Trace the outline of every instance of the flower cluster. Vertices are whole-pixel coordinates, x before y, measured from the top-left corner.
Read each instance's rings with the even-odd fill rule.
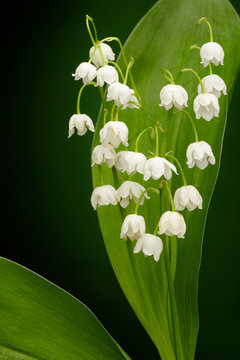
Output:
[[[133,253],[143,252],[144,256],[153,256],[155,261],[159,261],[163,246],[163,242],[160,236],[184,238],[186,231],[186,224],[183,216],[180,212],[186,209],[191,212],[197,208],[202,210],[202,198],[198,190],[192,185],[187,183],[181,163],[171,151],[166,153],[166,138],[168,122],[163,130],[158,122],[154,128],[150,127],[144,128],[138,136],[134,145],[134,150],[128,150],[129,142],[129,131],[127,125],[119,119],[120,111],[128,109],[141,109],[141,102],[131,72],[133,64],[133,58],[128,63],[119,38],[110,37],[99,41],[93,20],[87,16],[87,28],[93,44],[89,52],[89,60],[80,64],[73,75],[76,81],[82,79],[84,85],[80,88],[77,104],[77,113],[72,116],[69,122],[69,137],[73,135],[76,128],[78,135],[84,135],[87,130],[95,131],[93,123],[88,115],[80,113],[80,100],[82,92],[85,86],[92,85],[101,89],[105,86],[106,96],[103,101],[105,113],[102,127],[99,132],[99,144],[92,150],[92,166],[99,165],[100,186],[94,189],[91,198],[91,203],[95,211],[99,206],[118,205],[123,209],[129,208],[128,212],[123,221],[120,231],[120,239],[135,241]],[[208,65],[210,74],[201,79],[197,72],[190,68],[182,69],[181,72],[192,72],[198,79],[197,95],[192,104],[196,119],[202,119],[209,121],[218,116],[220,109],[218,100],[222,93],[226,96],[226,86],[223,80],[216,74],[212,74],[212,65],[223,65],[224,52],[221,46],[213,41],[211,26],[205,17],[198,21],[198,25],[205,21],[210,28],[210,41],[200,47],[192,45],[190,49],[196,49],[200,50],[201,63],[205,69]],[[199,140],[195,122],[187,110],[188,104],[188,94],[184,87],[175,83],[172,75],[169,70],[164,69],[164,76],[169,83],[160,90],[160,106],[171,112],[172,117],[176,111],[187,115],[194,131],[195,141],[186,148],[187,168],[197,167],[204,170],[209,164],[215,165],[215,158],[210,145],[203,140]],[[151,192],[168,199],[169,208],[163,211],[153,232],[146,232],[147,225],[143,216],[138,214],[139,206],[143,206],[145,201],[149,201]],[[128,180],[123,181],[117,188],[109,184],[104,184],[101,167],[105,162],[113,171],[128,174]],[[150,158],[138,150],[138,144],[141,137],[149,131],[154,134],[155,142],[155,151]],[[116,41],[120,45],[125,63],[125,72],[114,62],[115,55],[111,47],[105,42]],[[181,174],[184,185],[176,189],[173,196],[169,180],[177,174]],[[138,173],[146,183],[150,178],[158,182],[156,187],[145,187],[131,178]],[[94,37],[90,28],[90,21],[94,30]],[[111,111],[105,107],[108,102],[111,107]],[[162,141],[161,154],[160,150],[160,140]],[[159,140],[160,132],[163,137]],[[177,109],[173,113],[172,108]]]

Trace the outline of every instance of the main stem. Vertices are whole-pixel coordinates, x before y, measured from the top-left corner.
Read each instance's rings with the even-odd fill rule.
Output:
[[[164,251],[164,255],[166,271],[167,278],[168,284],[169,295],[171,311],[172,316],[173,334],[176,359],[177,360],[182,360],[183,358],[182,347],[180,335],[178,318],[177,307],[174,285],[172,276],[171,271],[170,263],[169,259],[169,255],[167,251]],[[166,236],[166,246],[170,237]]]
[[[123,46],[120,39],[116,37],[109,37],[102,40],[101,41],[101,42],[108,41],[117,41],[119,45],[126,67],[128,66],[128,63]],[[138,92],[132,75],[131,70],[129,70],[129,76],[131,83],[131,85],[137,98],[138,98],[139,103],[142,104],[141,99]]]

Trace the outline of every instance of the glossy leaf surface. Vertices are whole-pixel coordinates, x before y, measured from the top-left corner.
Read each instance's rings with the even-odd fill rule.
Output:
[[[185,360],[193,360],[198,330],[198,310],[197,306],[198,276],[201,257],[202,242],[207,212],[219,169],[223,137],[227,118],[228,105],[239,68],[240,58],[240,23],[238,15],[227,0],[180,0],[182,1],[166,0],[158,2],[140,22],[130,36],[124,48],[128,58],[132,55],[135,61],[132,72],[143,104],[143,109],[119,111],[119,120],[125,122],[129,129],[129,150],[134,150],[135,139],[141,131],[148,126],[154,126],[160,120],[164,129],[168,112],[159,106],[159,92],[167,82],[162,75],[162,69],[167,69],[172,72],[176,83],[183,85],[189,94],[188,109],[195,122],[200,139],[210,143],[217,161],[215,166],[209,165],[204,171],[197,168],[188,169],[186,163],[186,150],[188,145],[195,141],[191,125],[185,114],[171,115],[167,139],[166,151],[172,151],[181,162],[188,183],[196,186],[203,198],[203,210],[196,210],[192,212],[183,211],[187,226],[187,232],[184,239],[172,239],[171,244],[172,253],[177,255],[175,287],[182,345]],[[119,237],[122,220],[129,211],[123,210],[118,206],[99,207],[98,212],[100,225],[108,254],[119,282],[134,311],[156,345],[163,360],[171,360],[175,358],[167,317],[167,284],[164,257],[163,254],[157,264],[152,257],[145,258],[142,254],[133,254],[134,243],[126,242]],[[202,119],[195,120],[192,103],[197,94],[198,81],[192,73],[180,73],[181,68],[194,68],[202,78],[210,73],[200,64],[199,50],[188,50],[192,43],[200,46],[209,41],[209,31],[205,22],[195,28],[197,21],[202,17],[206,17],[212,25],[214,40],[220,43],[225,52],[224,66],[213,67],[213,72],[224,78],[228,91],[228,96],[223,96],[219,99],[220,109],[220,116],[208,122]],[[146,220],[148,232],[153,232],[163,210],[168,210],[165,202],[165,209],[161,208],[158,195],[152,193],[150,198],[139,210]],[[127,179],[126,174],[120,173],[118,175],[104,165],[103,170],[104,184],[111,184],[117,188],[122,181]],[[154,152],[155,142],[146,134],[139,143],[139,150],[149,156],[149,151]],[[144,182],[141,175],[134,175],[132,180],[140,182],[145,187],[151,186],[158,187],[158,181]],[[102,127],[103,115],[100,111],[93,147],[99,143],[99,131]],[[172,191],[183,185],[181,177],[174,175],[171,184]],[[98,168],[93,166],[93,187],[100,186]],[[119,58],[119,65],[124,66],[123,57]],[[160,151],[163,145],[163,135],[160,139]]]
[[[0,258],[0,357],[1,360],[78,360],[92,360],[101,359],[118,360],[129,359],[118,346],[91,311],[83,304],[66,292],[38,275],[19,265],[3,258]]]

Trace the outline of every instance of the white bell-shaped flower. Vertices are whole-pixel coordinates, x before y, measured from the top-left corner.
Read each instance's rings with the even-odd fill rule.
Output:
[[[178,175],[177,170],[175,166],[170,162],[164,158],[160,157],[154,157],[147,160],[144,169],[144,180],[147,181],[151,176],[153,180],[157,180],[161,178],[161,176],[164,176],[167,180],[171,179],[172,175],[172,169]]]
[[[217,66],[218,65],[220,64],[223,65],[224,54],[224,50],[223,49],[218,43],[214,42],[209,42],[202,45],[202,46],[200,50],[200,56],[202,60],[201,63],[204,67],[208,66],[208,65],[210,62]]]
[[[194,99],[193,108],[197,119],[200,119],[201,117],[207,121],[210,121],[214,116],[218,117],[220,109],[217,97],[215,95],[207,93],[202,93],[204,94],[200,94]]]
[[[98,206],[102,206],[111,204],[116,206],[120,199],[118,194],[116,190],[113,186],[109,185],[104,185],[102,186],[96,187],[93,191],[91,198],[91,203],[95,211],[97,207]]]
[[[126,85],[119,82],[115,82],[108,87],[107,100],[108,101],[112,101],[113,99],[117,107],[128,104],[131,99],[132,93],[130,88]]]
[[[191,144],[188,146],[186,154],[187,158],[187,164],[189,168],[193,168],[196,164],[197,168],[204,169],[208,166],[208,162],[209,163],[213,165],[215,164],[215,158],[214,156],[210,145],[204,141],[198,141],[200,142],[195,142]]]
[[[174,195],[174,205],[176,210],[181,211],[185,209],[186,208],[190,211],[191,211],[197,208],[202,209],[202,198],[199,192],[195,187],[191,185],[186,185],[188,186],[183,186],[177,189]]]
[[[212,94],[216,96],[218,99],[221,95],[221,91],[224,95],[227,95],[227,88],[225,83],[223,79],[219,76],[215,74],[211,74],[213,75],[208,75],[202,79],[202,82],[204,86],[206,93]],[[202,89],[200,83],[198,86],[198,94],[200,94],[202,93]]]
[[[123,208],[126,208],[129,204],[129,202],[132,198],[137,205],[137,203],[142,193],[145,189],[142,185],[136,182],[130,181],[124,181],[120,186],[117,191],[120,198],[121,199],[120,204]],[[144,198],[150,199],[148,198],[150,198],[146,192],[141,200],[140,204],[141,206],[144,202]]]
[[[147,160],[144,154],[142,153],[130,151],[122,151],[118,152],[115,158],[115,166],[117,170],[123,172],[127,172],[128,175],[132,174],[132,175],[136,173],[137,172],[141,174],[143,174],[144,170],[144,167]]]
[[[109,84],[109,85],[113,83],[118,82],[119,78],[117,70],[112,66],[108,65],[101,67],[97,70],[97,82],[96,86],[101,86],[101,88],[104,84],[105,83]]]
[[[124,146],[128,146],[128,129],[127,125],[123,122],[119,121],[108,121],[100,131],[99,133],[100,137],[100,141],[102,144],[106,144],[110,143],[111,144],[116,148],[122,143]]]
[[[116,153],[114,147],[110,144],[100,144],[102,145],[98,145],[93,149],[92,156],[92,166],[94,166],[96,164],[101,165],[105,162],[106,162],[110,169],[111,168],[114,166],[115,158]]]
[[[184,237],[186,230],[186,226],[184,218],[180,213],[173,211],[168,211],[164,213],[163,213],[160,219],[159,224],[159,229],[158,234],[160,235],[164,233],[169,236],[173,236],[175,235],[179,238],[184,238]]]
[[[95,129],[93,123],[91,119],[88,115],[84,114],[76,114],[72,115],[69,121],[69,129],[68,138],[70,138],[74,133],[76,127],[77,131],[77,134],[81,136],[85,134],[87,132],[87,128],[88,129],[93,132],[95,131]]]
[[[94,65],[87,62],[82,62],[77,68],[74,74],[71,75],[75,77],[75,80],[78,80],[83,79],[83,82],[84,84],[89,83],[95,78],[97,74],[97,70],[95,66]]]
[[[126,216],[122,225],[121,230],[120,238],[125,238],[123,239],[127,240],[127,236],[132,242],[134,239],[138,239],[141,237],[145,234],[145,221],[142,215],[131,214]]]
[[[140,106],[139,102],[137,98],[134,94],[134,90],[132,89],[130,89],[131,95],[129,102],[126,104],[121,106],[121,110],[125,110],[127,108],[132,109],[134,108],[139,109],[140,107]]]
[[[108,64],[108,60],[113,61],[114,61],[115,57],[115,55],[109,45],[104,43],[101,43],[100,47],[104,58],[105,63]],[[103,63],[101,55],[99,49],[96,49],[92,58],[92,61],[93,63],[96,67],[103,66]],[[96,47],[92,46],[89,51],[89,56],[91,59],[91,56],[95,48]]]
[[[181,110],[185,107],[187,107],[188,95],[188,94],[185,89],[181,86],[180,85],[176,85],[168,84],[163,87],[160,92],[160,96],[161,104],[158,105],[161,106],[159,107],[164,106],[166,110],[168,110],[174,106],[178,109]]]
[[[136,244],[134,248],[134,253],[139,253],[141,250],[145,256],[152,256],[152,254],[155,261],[159,261],[161,253],[163,249],[163,244],[161,239],[157,236],[147,233],[138,239]]]

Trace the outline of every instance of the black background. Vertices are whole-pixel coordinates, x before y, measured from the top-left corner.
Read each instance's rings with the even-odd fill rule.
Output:
[[[128,304],[117,282],[107,256],[99,228],[96,213],[92,211],[89,199],[92,191],[90,162],[91,134],[67,140],[68,120],[75,111],[79,83],[73,81],[71,74],[79,63],[87,59],[90,43],[85,26],[85,13],[91,15],[95,20],[100,37],[117,36],[124,42],[135,25],[155,1],[97,1],[85,2],[70,0],[59,2],[35,2],[31,5],[8,3],[2,15],[2,135],[1,139],[3,160],[2,187],[3,211],[1,255],[17,262],[40,274],[68,291],[86,304],[98,317],[107,329],[133,359],[157,359],[158,355],[153,345]],[[239,353],[239,254],[240,248],[238,228],[239,220],[239,106],[239,95],[240,85],[238,81],[229,111],[229,116],[225,136],[221,168],[208,216],[203,249],[199,294],[200,328],[196,359],[235,359]],[[83,107],[91,117],[96,119],[100,101],[89,89]],[[240,2],[234,0],[235,8],[240,12]]]

